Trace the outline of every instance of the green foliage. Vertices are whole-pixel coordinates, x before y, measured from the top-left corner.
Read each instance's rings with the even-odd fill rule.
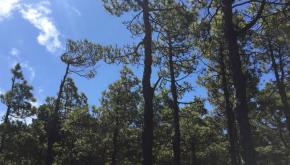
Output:
[[[16,64],[14,68],[11,71],[13,75],[11,89],[4,94],[0,95],[1,102],[7,106],[10,110],[9,115],[10,115],[17,118],[24,118],[33,115],[32,107],[31,103],[36,101],[32,93],[33,88],[28,83],[25,79],[21,70],[21,68],[20,64]]]
[[[244,97],[251,128],[254,147],[256,153],[257,165],[285,165],[290,163],[290,138],[287,126],[287,104],[290,96],[289,85],[290,26],[289,17],[289,3],[283,0],[271,1],[186,1],[164,0],[149,0],[148,9],[152,35],[153,75],[158,75],[162,80],[159,87],[156,83],[156,90],[153,100],[154,141],[153,150],[154,164],[161,165],[169,165],[173,163],[174,116],[172,112],[172,100],[167,82],[170,77],[169,63],[173,64],[174,75],[176,79],[178,100],[186,100],[185,93],[189,92],[195,97],[192,101],[185,104],[178,102],[179,111],[181,164],[198,165],[233,165],[230,150],[231,145],[226,102],[232,111],[234,120],[229,124],[236,127],[237,107],[240,101],[237,94],[238,89],[229,48],[232,44],[225,39],[226,15],[230,14],[223,10],[225,2],[230,2],[232,13],[231,21],[235,32],[232,37],[237,40],[237,61],[241,62],[240,70],[246,78],[244,89],[246,93]],[[119,79],[108,86],[100,99],[100,105],[89,105],[85,93],[80,92],[73,80],[69,75],[74,74],[88,78],[93,78],[96,73],[95,66],[100,60],[108,64],[139,64],[143,58],[145,45],[144,39],[138,43],[122,46],[103,45],[94,43],[85,39],[77,41],[68,40],[66,52],[61,56],[61,61],[67,65],[67,71],[61,83],[58,95],[53,97],[47,97],[44,103],[38,107],[33,107],[32,103],[36,101],[32,93],[32,88],[25,79],[19,63],[12,70],[11,89],[0,95],[1,103],[8,107],[0,127],[1,142],[0,165],[24,165],[28,164],[37,165],[45,164],[47,153],[50,121],[55,122],[53,138],[53,165],[137,165],[141,164],[142,157],[141,134],[144,123],[143,117],[144,103],[142,96],[141,82],[129,67],[125,66],[121,69]],[[103,0],[104,7],[111,14],[120,17],[132,16],[130,20],[124,22],[130,32],[138,39],[144,35],[145,30],[143,18],[144,5],[142,0]],[[242,132],[238,126],[236,139],[238,159],[244,163],[242,139]],[[192,90],[199,85],[208,90],[205,98],[196,97],[202,95]],[[264,2],[264,8],[259,15],[257,12]],[[195,83],[190,75],[199,78]],[[228,92],[228,99],[226,95],[226,88]],[[172,55],[171,61],[168,54]]]

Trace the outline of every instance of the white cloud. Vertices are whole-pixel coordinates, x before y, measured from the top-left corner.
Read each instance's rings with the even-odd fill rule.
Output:
[[[8,58],[6,59],[11,68],[12,68],[18,63],[20,64],[23,69],[23,71],[29,75],[29,80],[32,81],[35,79],[36,75],[35,69],[31,66],[27,60],[24,60],[21,58],[19,49],[15,48],[12,48],[10,51],[10,55],[12,56],[8,56]]]
[[[30,102],[32,106],[37,107],[38,107],[42,104],[37,101],[34,102]]]
[[[59,48],[61,48],[61,43],[59,39],[59,33],[54,23],[50,17],[49,16],[51,12],[51,10],[47,7],[49,6],[49,2],[47,1],[43,1],[43,2],[36,4],[32,5],[32,4],[27,5],[27,4],[22,7],[20,11],[22,15],[22,17],[28,21],[35,27],[39,30],[40,30],[40,33],[37,38],[38,43],[46,47],[48,51],[53,52],[54,52]]]
[[[19,50],[16,48],[12,48],[10,51],[11,56],[16,57],[14,58],[18,58],[19,54]]]
[[[71,10],[79,16],[82,16],[81,12],[79,10],[73,6],[71,6]]]
[[[82,16],[82,14],[77,8],[72,5],[67,1],[64,0],[63,2],[64,4],[65,9],[66,7],[67,12],[78,15],[78,16]]]
[[[49,1],[45,0],[40,1],[39,3],[33,4],[28,4],[27,1],[23,2],[22,0],[0,0],[0,21],[4,20],[4,19],[9,17],[14,12],[19,12],[25,20],[29,21],[32,25],[40,31],[39,35],[37,36],[37,40],[39,44],[45,46],[48,51],[51,52],[55,52],[57,49],[62,48],[61,43],[59,39],[59,32],[55,25],[55,24],[51,17],[51,11],[49,7],[50,5]],[[74,12],[78,12],[77,8]]]
[[[12,11],[20,7],[20,0],[0,0],[0,21],[1,21],[8,17],[12,14]]]
[[[41,94],[44,92],[44,89],[40,87],[38,90],[38,93]]]
[[[30,80],[31,81],[33,81],[36,75],[35,70],[32,66],[30,66],[28,62],[23,62],[25,63],[20,63],[21,66],[29,72]]]

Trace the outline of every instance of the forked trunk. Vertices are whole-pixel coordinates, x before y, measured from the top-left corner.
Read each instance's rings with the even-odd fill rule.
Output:
[[[242,71],[241,59],[239,54],[238,45],[237,32],[235,31],[233,21],[232,0],[223,0],[222,8],[224,16],[224,30],[225,38],[227,43],[230,63],[231,69],[234,85],[235,90],[236,104],[237,120],[239,125],[240,135],[240,141],[242,148],[242,155],[244,159],[246,165],[256,165],[255,151],[252,136],[248,115],[249,111],[247,103],[247,99],[246,90],[247,89],[245,76]]]

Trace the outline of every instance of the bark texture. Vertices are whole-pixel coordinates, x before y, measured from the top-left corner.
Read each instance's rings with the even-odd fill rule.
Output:
[[[231,68],[232,76],[234,84],[236,101],[236,105],[237,119],[239,127],[240,133],[240,143],[242,147],[242,155],[246,165],[256,165],[255,151],[253,142],[251,129],[248,116],[249,111],[247,103],[247,96],[246,91],[247,87],[246,80],[247,82],[245,75],[243,74],[241,62],[238,45],[238,35],[236,31],[235,32],[235,27],[233,21],[232,0],[222,0],[222,6],[224,21],[224,33],[227,44],[228,50],[229,59]]]

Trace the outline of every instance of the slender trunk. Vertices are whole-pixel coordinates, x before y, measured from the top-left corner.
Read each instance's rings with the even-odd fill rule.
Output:
[[[276,81],[276,85],[278,89],[279,94],[282,101],[284,113],[285,114],[287,126],[289,134],[290,134],[290,109],[287,96],[285,85],[283,81],[280,81],[284,79],[280,79],[278,68],[279,70],[279,68],[276,62],[274,54],[274,51],[271,44],[270,40],[268,40],[269,53],[272,64],[273,71],[274,71]],[[283,70],[281,67],[280,70]]]
[[[118,124],[119,126],[118,118],[118,116],[116,119],[114,131],[113,136],[113,147],[112,158],[111,165],[116,165],[117,160],[117,156],[118,150],[117,152],[118,146],[118,141],[119,131]]]
[[[61,104],[61,99],[64,85],[67,77],[69,73],[69,70],[70,64],[67,64],[66,70],[63,78],[59,87],[58,95],[56,100],[55,102],[55,106],[54,110],[50,116],[48,120],[48,124],[47,141],[47,150],[46,161],[46,165],[51,165],[53,161],[54,157],[53,152],[53,146],[56,141],[57,137],[59,133],[58,131],[59,127],[59,120],[58,115]]]
[[[145,31],[144,44],[145,54],[144,65],[144,69],[142,82],[143,90],[142,89],[145,104],[144,107],[144,121],[142,137],[142,149],[143,159],[142,164],[145,165],[152,165],[153,163],[153,157],[152,153],[153,143],[153,98],[154,90],[151,86],[150,82],[152,69],[151,70],[152,60],[152,31],[150,22],[149,17],[149,4],[148,0],[143,0],[142,4],[143,10],[143,18]]]
[[[2,134],[1,140],[0,153],[2,153],[4,146],[6,136],[8,124],[9,124],[9,117],[11,109],[11,106],[9,102],[8,102],[7,106],[7,110],[5,116],[3,124],[4,124],[5,128],[3,132],[3,136]],[[14,89],[15,83],[15,81],[16,77],[14,76],[12,79],[11,92],[13,96]]]
[[[170,74],[171,92],[173,100],[173,106],[172,104],[173,112],[173,122],[174,130],[173,145],[174,161],[174,165],[180,165],[180,134],[179,115],[178,96],[177,91],[175,75],[175,71],[173,63],[173,51],[171,38],[170,33],[167,34],[169,43],[168,45],[169,47],[169,66]]]
[[[191,145],[190,160],[190,165],[198,165],[196,155],[196,144],[195,143],[196,141],[194,137],[192,137],[191,141]]]
[[[241,163],[239,163],[238,150],[238,145],[237,130],[235,120],[235,116],[230,100],[230,94],[228,88],[228,84],[226,76],[226,70],[224,62],[223,48],[220,46],[219,54],[220,60],[220,66],[221,70],[220,70],[222,85],[223,92],[224,98],[225,108],[227,121],[228,129],[228,135],[230,143],[230,147],[229,150],[231,157],[231,164],[233,165],[237,165]]]
[[[241,61],[238,48],[238,44],[237,33],[234,29],[232,5],[233,1],[231,0],[223,0],[222,8],[223,8],[225,27],[224,32],[227,43],[229,54],[230,63],[232,74],[235,90],[236,102],[237,120],[239,125],[240,133],[240,140],[242,147],[242,154],[246,165],[256,165],[255,151],[252,136],[248,115],[249,111],[247,103],[246,86],[246,79],[242,71]]]
[[[8,105],[6,114],[5,115],[4,122],[3,124],[5,127],[3,131],[3,133],[1,139],[0,153],[2,153],[2,152],[4,148],[5,140],[7,136],[6,137],[8,127],[9,125],[9,121],[10,109],[11,109],[9,105]]]
[[[9,121],[9,119],[11,108],[10,104],[9,106],[8,104],[7,109],[4,120],[4,124],[7,124]]]

